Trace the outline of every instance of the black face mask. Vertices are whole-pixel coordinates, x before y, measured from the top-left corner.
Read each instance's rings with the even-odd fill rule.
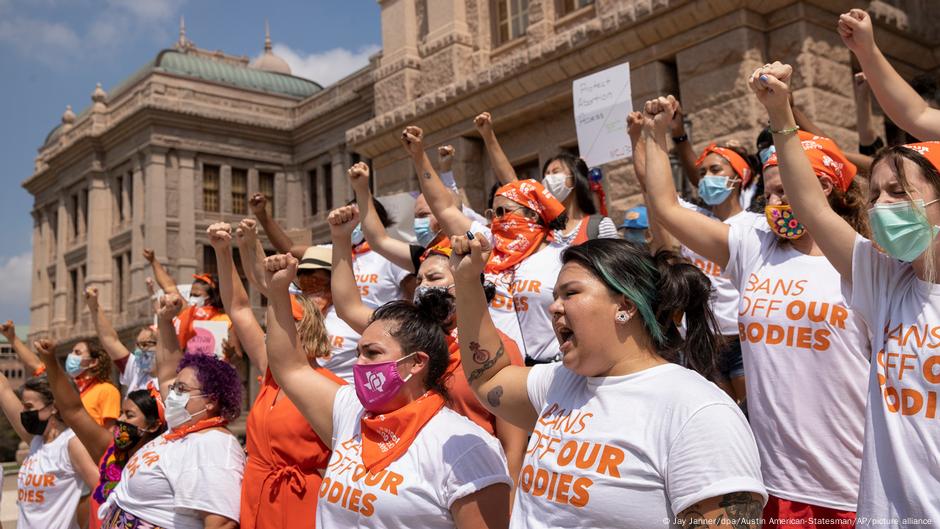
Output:
[[[122,421],[117,421],[114,431],[114,443],[116,448],[123,450],[125,450],[134,446],[139,442],[143,435],[143,433],[140,428],[132,424]]]
[[[42,420],[39,419],[39,410],[26,410],[21,412],[21,424],[26,432],[32,435],[43,435],[50,419]]]

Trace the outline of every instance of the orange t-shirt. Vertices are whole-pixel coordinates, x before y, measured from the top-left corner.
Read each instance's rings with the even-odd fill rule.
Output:
[[[119,418],[121,413],[121,398],[119,390],[112,384],[107,382],[103,383],[94,383],[83,390],[80,395],[81,400],[86,410],[97,423],[103,426],[106,420],[111,419],[115,420]]]
[[[269,369],[264,378],[262,388],[251,409],[246,426],[246,449],[248,456],[244,470],[240,508],[241,529],[314,528],[316,507],[322,478],[319,471],[325,471],[331,456],[329,446],[320,439],[294,404],[285,396],[276,401],[280,389]],[[342,385],[347,383],[322,366],[317,372]]]
[[[457,350],[451,353],[451,362],[449,369],[453,374],[446,384],[450,399],[448,407],[473,421],[492,435],[496,435],[496,418],[479,400],[468,382],[460,362],[460,354]],[[524,366],[524,360],[515,341],[503,333],[498,331],[506,353],[510,360],[511,365]]]

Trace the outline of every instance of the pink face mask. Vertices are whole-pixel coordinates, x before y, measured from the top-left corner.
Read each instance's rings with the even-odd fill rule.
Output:
[[[364,408],[368,411],[373,412],[380,408],[397,395],[403,385],[412,377],[410,373],[404,380],[400,376],[397,369],[398,363],[416,354],[415,352],[395,361],[383,362],[365,365],[357,364],[353,366],[354,382],[357,396]]]

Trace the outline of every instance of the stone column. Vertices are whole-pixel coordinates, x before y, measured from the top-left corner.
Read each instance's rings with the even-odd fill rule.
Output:
[[[106,180],[107,176],[103,171],[93,171],[89,177],[88,208],[88,222],[86,252],[87,274],[85,281],[85,287],[97,287],[99,292],[99,300],[103,309],[110,310],[113,297],[111,290],[113,271],[109,237],[112,231],[109,219],[113,219],[111,209],[112,201]]]
[[[159,259],[166,265],[167,251],[167,243],[166,222],[167,214],[166,191],[166,149],[151,147],[145,154],[144,168],[145,176],[145,237],[146,247],[152,248]]]
[[[684,113],[693,125],[693,146],[697,152],[713,141],[718,142],[735,139],[748,146],[753,145],[757,135],[766,122],[766,113],[747,87],[745,75],[765,63],[764,52],[766,42],[765,33],[746,27],[739,27],[712,39],[680,51],[676,57],[676,63]]]
[[[59,195],[57,218],[59,235],[56,242],[56,286],[54,292],[52,327],[60,326],[66,324],[68,293],[68,273],[66,269],[65,254],[67,250],[70,237],[67,201],[69,197],[65,191],[61,191]]]
[[[332,179],[332,188],[333,194],[332,199],[333,207],[336,208],[342,206],[351,198],[351,194],[345,193],[348,186],[346,175],[346,156],[344,151],[340,146],[330,150],[331,164],[331,173],[328,177]]]
[[[146,190],[144,184],[144,161],[145,155],[141,153],[132,157],[132,184],[129,190],[129,201],[132,205],[131,212],[131,244],[130,303],[148,296],[146,287],[145,278],[152,275],[149,264],[144,259],[142,254],[145,247],[144,233],[145,219],[145,200]]]
[[[771,31],[767,35],[768,60],[777,60],[795,66],[791,83],[794,105],[836,141],[843,149],[857,151],[858,142],[850,51],[844,46],[837,32],[808,20],[799,20]],[[795,5],[787,10],[795,9]]]
[[[47,256],[47,248],[48,226],[45,217],[38,208],[32,211],[33,222],[32,243],[33,247],[32,258],[30,318],[31,334],[46,330],[48,326],[48,303],[47,284],[45,276],[45,271]]]
[[[219,195],[220,212],[223,214],[232,214],[232,204],[231,179],[232,167],[228,164],[223,164],[220,169]]]
[[[285,221],[287,226],[291,228],[299,228],[303,226],[306,213],[304,209],[304,197],[310,195],[305,190],[303,183],[303,174],[300,168],[296,166],[288,166],[285,171],[276,173],[275,178],[275,195],[276,201],[284,203],[284,208],[277,211]],[[277,184],[283,179],[284,184],[280,189]]]
[[[196,194],[195,171],[195,154],[191,151],[179,150],[178,154],[179,164],[179,232],[178,236],[179,246],[176,251],[178,272],[179,277],[187,278],[196,272],[197,263],[195,235],[195,198]]]
[[[420,61],[417,49],[417,23],[416,0],[380,0],[383,54],[376,74],[375,93],[375,114],[379,115],[414,100],[419,94],[417,88],[420,75]]]

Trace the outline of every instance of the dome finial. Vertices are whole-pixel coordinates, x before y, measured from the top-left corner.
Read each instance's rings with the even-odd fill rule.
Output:
[[[76,116],[73,111],[71,105],[67,105],[67,107],[61,118],[61,122],[65,125],[71,126],[75,122]]]
[[[267,18],[265,21],[265,36],[264,47],[265,53],[271,54],[272,50],[272,44],[270,34],[269,22]]]

